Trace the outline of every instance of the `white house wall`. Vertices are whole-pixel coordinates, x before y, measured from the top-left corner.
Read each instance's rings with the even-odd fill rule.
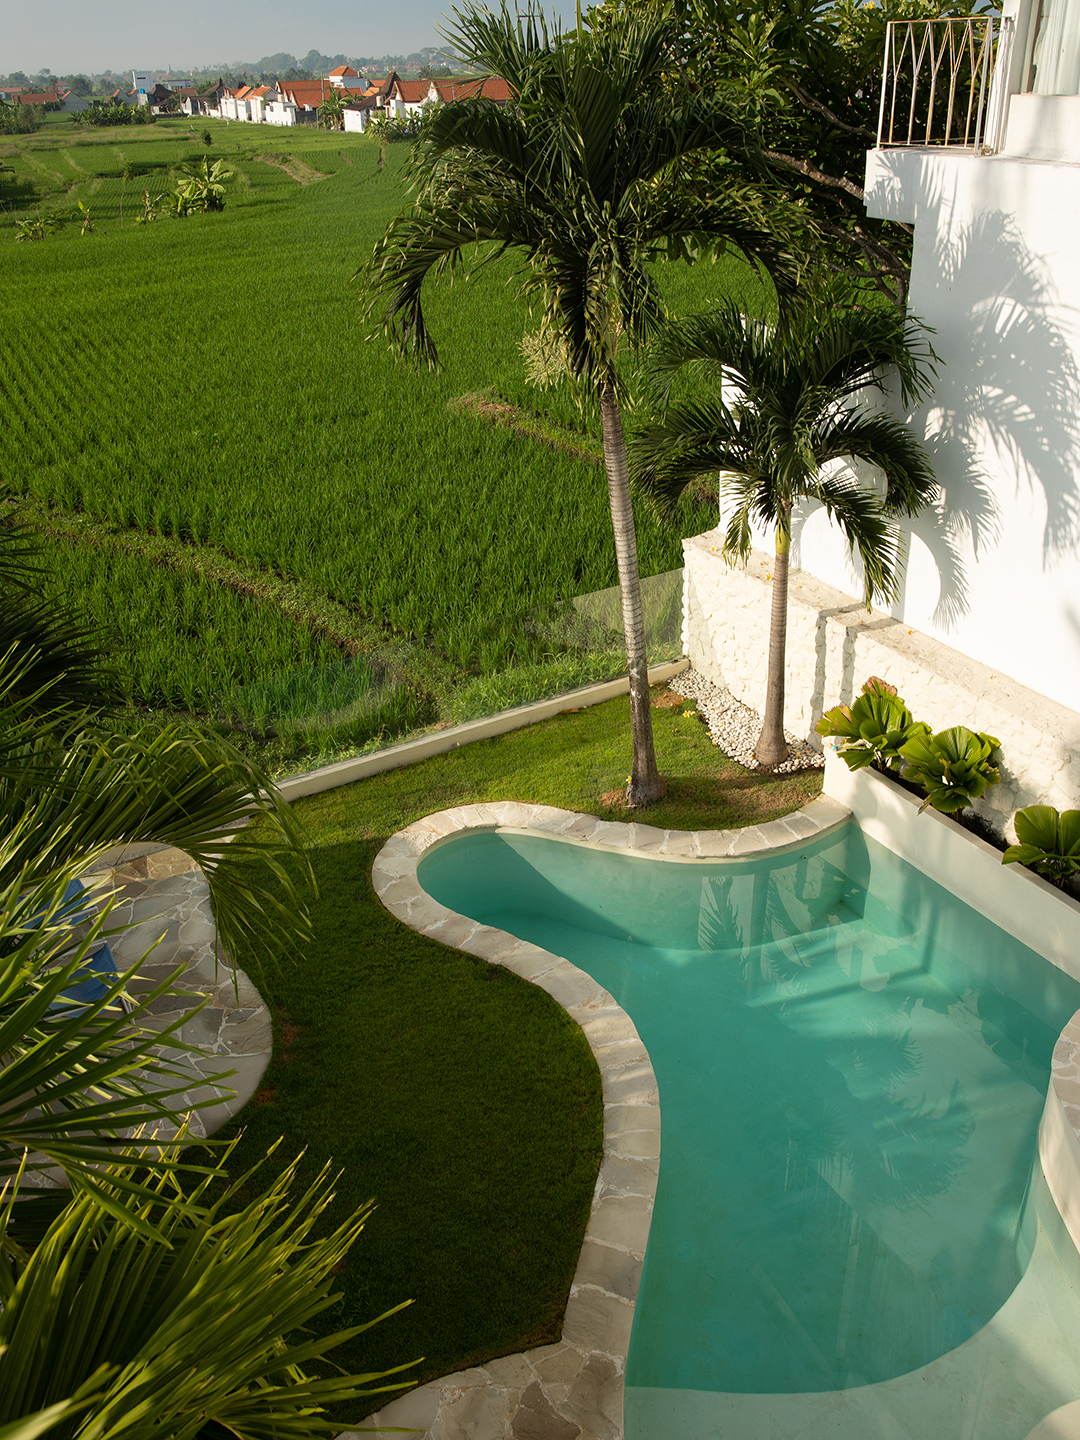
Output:
[[[866,193],[869,214],[915,224],[909,311],[933,327],[932,344],[941,361],[932,401],[909,417],[929,449],[941,489],[940,503],[908,526],[906,575],[893,617],[1076,711],[1080,704],[1080,165],[937,150],[874,150],[868,157]],[[862,580],[839,531],[818,507],[806,506],[795,516],[792,560],[801,569],[854,598],[861,596]],[[773,537],[755,531],[755,543],[770,551]]]
[[[934,327],[933,344],[942,361],[932,401],[912,418],[926,439],[943,492],[937,512],[914,523],[906,582],[895,617],[1076,710],[1080,702],[1080,166],[1009,157],[899,149],[870,152],[867,169],[868,213],[915,223],[909,311]],[[829,526],[815,516],[803,533],[798,563],[843,590],[854,588]]]

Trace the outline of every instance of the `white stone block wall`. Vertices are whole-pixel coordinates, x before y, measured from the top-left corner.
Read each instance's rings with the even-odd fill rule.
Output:
[[[813,727],[826,709],[854,700],[867,678],[878,676],[895,686],[914,715],[937,731],[958,724],[995,735],[1001,743],[1001,783],[989,789],[977,808],[1000,831],[1007,831],[1014,810],[1035,802],[1080,809],[1080,714],[897,620],[861,606],[848,595],[802,571],[792,569],[789,584],[785,725],[790,732],[821,746]],[[746,567],[727,565],[721,553],[721,535],[714,531],[684,541],[684,643],[693,668],[760,712],[764,704],[770,618],[772,557],[754,550]]]

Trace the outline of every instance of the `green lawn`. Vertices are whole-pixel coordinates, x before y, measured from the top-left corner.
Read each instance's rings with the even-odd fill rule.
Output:
[[[327,1325],[357,1323],[408,1297],[416,1303],[349,1347],[337,1359],[359,1369],[380,1368],[422,1355],[421,1379],[556,1339],[591,1199],[602,1139],[600,1079],[583,1035],[546,993],[499,969],[415,934],[383,910],[370,886],[371,863],[388,836],[425,814],[459,804],[504,799],[552,804],[615,819],[600,798],[623,787],[630,762],[629,701],[621,698],[299,802],[319,889],[314,908],[316,942],[308,955],[288,957],[262,983],[277,1021],[275,1054],[261,1092],[226,1133],[244,1132],[233,1170],[253,1162],[283,1133],[282,1161],[306,1146],[309,1171],[330,1156],[345,1168],[334,1215],[374,1195],[379,1207],[341,1277],[345,1298]],[[821,789],[818,772],[778,778],[753,777],[718,752],[699,719],[679,707],[654,710],[660,766],[670,783],[669,797],[641,818],[667,828],[723,828],[764,821],[795,809]]]

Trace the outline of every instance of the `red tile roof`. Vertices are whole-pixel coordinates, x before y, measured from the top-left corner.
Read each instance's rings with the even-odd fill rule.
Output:
[[[41,105],[59,102],[59,96],[54,92],[31,93],[21,92],[16,95],[16,103],[27,105]]]
[[[398,80],[395,85],[393,93],[397,95],[401,100],[407,103],[417,104],[427,100],[431,89],[431,81],[406,81]]]
[[[332,94],[340,94],[358,98],[369,92],[361,88],[331,86],[327,81],[306,81],[302,82],[283,82],[279,87],[280,93],[291,98],[295,105],[318,107],[322,105],[327,97]]]
[[[358,72],[347,65],[343,65],[330,72],[330,77],[341,76],[358,77]]]
[[[512,97],[508,83],[500,77],[488,77],[482,80],[450,81],[435,81],[440,98],[445,102],[449,102],[480,97],[493,102],[506,102]]]

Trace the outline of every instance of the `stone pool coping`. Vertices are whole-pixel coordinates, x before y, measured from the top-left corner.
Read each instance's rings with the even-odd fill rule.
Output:
[[[560,1341],[437,1379],[387,1404],[365,1423],[383,1437],[400,1426],[439,1440],[622,1440],[625,1363],[659,1170],[660,1112],[657,1084],[648,1053],[630,1017],[592,977],[559,956],[438,905],[419,885],[416,866],[425,852],[462,833],[531,831],[591,848],[621,850],[654,859],[717,861],[794,848],[847,822],[851,810],[824,794],[783,819],[733,830],[675,831],[634,823],[607,822],[561,808],[507,801],[456,807],[424,817],[391,837],[374,860],[371,883],[386,909],[418,932],[509,970],[546,990],[582,1028],[600,1070],[604,1105],[603,1152],[589,1221],[571,1288]]]

